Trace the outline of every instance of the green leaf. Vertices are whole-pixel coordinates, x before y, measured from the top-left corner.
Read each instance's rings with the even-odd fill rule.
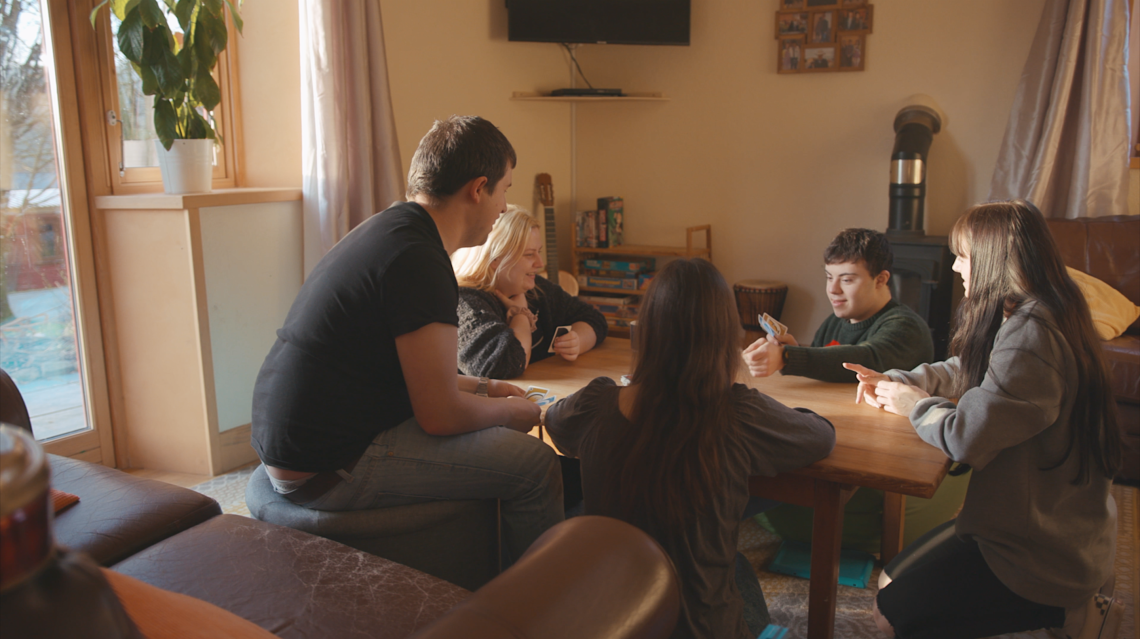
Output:
[[[217,106],[220,101],[220,89],[211,74],[203,67],[199,67],[199,71],[194,83],[193,94],[194,100],[203,106],[211,112]]]
[[[176,0],[163,0],[164,3],[169,11],[174,14],[176,5]]]
[[[188,34],[194,13],[199,7],[197,0],[178,0],[177,5],[172,9],[184,34]]]
[[[144,63],[144,42],[147,31],[143,25],[138,10],[132,10],[123,20],[116,35],[118,41],[119,49],[128,60],[140,64]]]
[[[182,72],[181,66],[173,53],[168,50],[163,50],[163,56],[161,62],[153,66],[154,72],[160,89],[164,96],[171,96],[176,92],[184,90],[184,85],[186,79]]]
[[[194,43],[195,65],[195,74],[198,68],[205,68],[211,71],[215,66],[217,62],[217,55],[209,42],[208,38],[202,37],[196,39]]]
[[[144,95],[154,95],[158,88],[158,83],[151,66],[142,66],[132,63],[136,72],[142,80],[142,90]]]
[[[193,47],[184,46],[176,55],[181,67],[184,77],[190,78],[196,76],[196,68],[197,56],[195,56]]]
[[[165,57],[165,54],[170,52],[170,43],[165,32],[169,32],[165,27],[160,27],[154,30],[149,30],[143,29],[143,49],[141,59],[138,61],[140,65],[153,67],[159,65]]]
[[[112,12],[121,20],[125,19],[125,15],[135,8],[141,0],[112,0],[111,6]]]
[[[93,29],[96,28],[97,14],[98,16],[99,11],[103,6],[107,5],[110,0],[103,0],[93,8],[89,15],[89,19],[91,23]]]
[[[205,11],[200,11],[196,21],[195,39],[203,38],[207,40],[215,54],[220,53],[226,49],[228,33],[224,19],[221,15]]]
[[[165,15],[155,0],[140,0],[139,7],[143,23],[147,28],[152,30],[160,26],[167,27],[167,23]]]
[[[238,33],[241,34],[243,27],[243,21],[238,10],[234,5],[232,0],[226,0],[230,10],[230,15],[233,20]]]
[[[208,139],[211,129],[208,122],[200,115],[196,109],[190,109],[188,116],[186,139]]]
[[[160,98],[156,98],[154,106],[154,122],[156,134],[163,145],[168,151],[171,148],[173,140],[179,137],[177,123],[178,119],[177,114],[169,101]]]
[[[221,16],[223,3],[222,0],[202,0],[203,8],[209,12],[217,16]]]

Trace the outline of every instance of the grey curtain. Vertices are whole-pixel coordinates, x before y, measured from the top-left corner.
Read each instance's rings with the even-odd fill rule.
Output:
[[[403,199],[405,190],[389,86],[379,0],[299,0],[301,57],[303,196],[306,275],[332,246],[358,224],[395,201]]]
[[[1033,201],[1047,217],[1126,215],[1129,161],[1130,94],[1126,61],[1128,21],[1127,0],[1046,0],[1043,14],[1022,75],[996,165],[989,198],[1002,200],[1022,197]]]

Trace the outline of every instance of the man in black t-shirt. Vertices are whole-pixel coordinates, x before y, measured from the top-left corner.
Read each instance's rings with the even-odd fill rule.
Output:
[[[523,390],[506,382],[456,375],[458,288],[448,255],[457,249],[482,244],[505,206],[516,156],[509,142],[494,125],[478,117],[453,117],[435,123],[415,152],[408,177],[407,202],[397,204],[363,222],[330,250],[306,279],[256,380],[253,405],[252,441],[277,491],[302,506],[326,511],[372,509],[440,499],[502,499],[503,541],[516,559],[536,537],[563,518],[560,468],[552,449],[527,433],[540,419],[540,408],[523,398]]]

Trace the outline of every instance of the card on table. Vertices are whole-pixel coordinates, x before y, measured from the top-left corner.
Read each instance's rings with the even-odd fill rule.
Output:
[[[564,326],[560,326],[556,328],[550,344],[548,350],[549,354],[554,352],[554,343],[557,339],[570,332],[572,327],[568,325]]]

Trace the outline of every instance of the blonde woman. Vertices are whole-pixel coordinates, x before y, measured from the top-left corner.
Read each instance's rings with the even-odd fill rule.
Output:
[[[605,339],[607,328],[605,319],[597,310],[569,295],[543,277],[542,238],[537,220],[524,209],[510,204],[482,246],[458,251],[451,257],[459,285],[458,367],[464,374],[501,379],[520,377],[530,363],[556,354],[571,362]],[[551,340],[557,327],[568,325],[572,330],[554,341],[551,354]]]

